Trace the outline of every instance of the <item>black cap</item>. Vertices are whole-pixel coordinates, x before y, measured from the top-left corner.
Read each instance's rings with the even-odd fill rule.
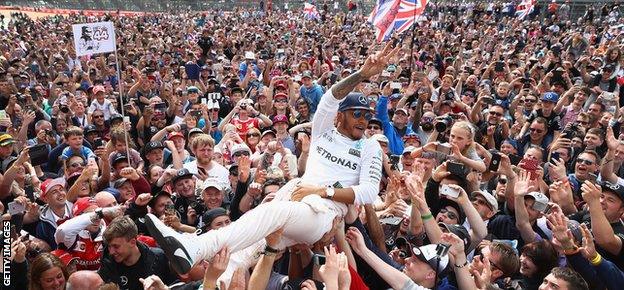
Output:
[[[180,169],[174,177],[173,176],[172,183],[176,183],[179,180],[191,177],[195,175],[188,170],[189,169],[184,168],[182,169]]]
[[[371,118],[373,119],[369,120],[369,124],[376,124],[380,126],[381,127],[382,127],[382,123],[381,120],[380,120],[376,118]]]
[[[88,125],[84,127],[84,133],[85,135],[91,133],[95,132],[96,134],[98,131],[95,125]]]
[[[227,211],[223,208],[219,207],[206,211],[202,216],[202,220],[204,224],[204,228],[205,228],[209,227],[213,220],[217,218],[217,217],[224,216],[228,216],[228,215]]]
[[[607,181],[602,181],[604,182],[600,182],[600,186],[601,186],[603,191],[607,191],[612,192],[618,196],[623,202],[624,200],[624,186],[621,185],[617,183],[614,184]]]
[[[450,206],[456,209],[459,214],[458,220],[459,218],[459,224],[463,224],[465,220],[466,216],[461,207],[459,204],[451,200],[445,198],[441,198],[439,202],[440,208],[445,208],[446,206]]]
[[[163,196],[164,195],[170,197],[172,196],[169,192],[162,190],[158,192],[152,194],[152,197],[148,204],[151,207],[153,207],[156,200],[159,196]]]
[[[244,94],[244,90],[240,87],[234,87],[231,89],[231,93],[234,94],[236,92],[241,92],[239,93]]]
[[[160,149],[165,148],[165,145],[160,141],[150,141],[152,142],[148,142],[143,148],[142,153],[144,155],[146,155],[151,151],[155,149]]]
[[[359,109],[372,110],[370,107],[370,103],[368,99],[364,94],[356,92],[350,92],[340,104],[338,110],[340,112],[351,109]]]
[[[109,120],[111,124],[112,123],[115,121],[123,121],[123,116],[120,114],[114,114],[112,115],[111,116]]]
[[[124,153],[116,153],[113,158],[112,162],[112,166],[114,166],[119,162],[124,161],[129,162],[127,155]]]
[[[467,230],[464,226],[457,224],[451,224],[440,222],[438,225],[448,230],[448,232],[454,234],[460,238],[464,243],[465,249],[469,251],[468,246],[470,244],[471,238]]]

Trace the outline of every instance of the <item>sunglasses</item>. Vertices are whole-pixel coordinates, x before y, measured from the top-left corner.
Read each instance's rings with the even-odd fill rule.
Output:
[[[544,131],[545,130],[534,128],[530,128],[531,133],[532,132],[539,133],[543,133]]]
[[[538,101],[535,99],[525,99],[524,102],[529,103],[534,103]]]
[[[593,161],[581,158],[577,158],[577,163],[588,165],[593,165],[594,163]]]
[[[381,128],[380,126],[374,125],[370,125],[366,128],[371,129],[380,130]]]
[[[491,115],[500,116],[498,117],[503,116],[503,114],[498,112],[493,111],[489,111],[490,116]]]
[[[102,115],[92,115],[92,118],[96,119],[100,118],[104,118],[104,116]]]
[[[278,99],[274,101],[277,103],[285,103],[289,102],[285,99]]]
[[[246,135],[249,137],[258,137],[261,135],[257,133],[250,133]]]
[[[242,151],[244,152],[238,152],[233,154],[234,157],[239,157],[244,155],[245,156],[250,156],[250,153],[246,151]]]
[[[443,209],[440,209],[439,213],[444,214],[450,219],[457,219],[458,221],[458,216],[453,212],[445,208],[441,208]]]
[[[82,167],[86,166],[86,162],[74,162],[69,164],[69,167],[74,168]]]
[[[358,109],[359,110],[353,110],[352,114],[354,118],[358,119],[363,117],[364,119],[368,121],[372,119],[373,116],[371,112],[367,110],[366,111]]]

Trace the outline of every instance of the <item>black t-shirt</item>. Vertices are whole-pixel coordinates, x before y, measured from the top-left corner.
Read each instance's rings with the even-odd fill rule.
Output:
[[[98,272],[102,279],[105,283],[112,282],[118,285],[121,290],[140,290],[144,289],[138,278],[145,278],[151,275],[155,275],[161,278],[165,285],[170,285],[177,279],[173,271],[169,267],[168,260],[162,250],[158,248],[151,248],[140,242],[136,242],[142,257],[132,266],[127,266],[122,263],[115,262],[113,258],[108,255],[108,250],[105,250],[105,254],[102,259],[102,265]]]
[[[532,123],[537,117],[541,117],[547,120],[548,135],[552,135],[555,131],[560,131],[561,129],[561,120],[560,116],[554,112],[553,111],[549,117],[545,117],[543,111],[542,113],[542,109],[537,109],[539,110],[534,110],[529,116],[527,119],[527,122]]]
[[[488,233],[492,235],[494,239],[511,240],[520,240],[520,234],[515,224],[516,222],[514,216],[507,215],[499,212],[489,219],[487,226]]]
[[[491,125],[486,121],[482,120],[478,120],[480,121],[476,124],[478,130],[475,136],[475,141],[476,139],[478,143],[483,144],[487,144],[487,128]],[[496,125],[493,138],[494,138],[495,148],[500,148],[501,145],[504,140],[502,133],[502,126],[498,125]]]

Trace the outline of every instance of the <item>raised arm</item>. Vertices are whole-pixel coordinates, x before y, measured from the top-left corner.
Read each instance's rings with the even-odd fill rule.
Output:
[[[589,181],[585,181],[581,187],[583,199],[587,202],[591,219],[591,227],[597,244],[613,255],[617,255],[620,253],[622,246],[622,240],[616,236],[612,227],[603,210],[600,201],[600,197],[602,194],[602,189],[597,185]]]

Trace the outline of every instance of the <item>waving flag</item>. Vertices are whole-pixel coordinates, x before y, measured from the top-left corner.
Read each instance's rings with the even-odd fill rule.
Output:
[[[534,11],[534,8],[536,0],[523,0],[516,8],[516,17],[521,20],[524,20],[528,15]]]
[[[378,0],[376,5],[371,13],[368,20],[376,29],[376,38],[378,42],[388,39],[393,32],[400,33],[410,28],[413,24],[417,16],[422,14],[427,4],[428,0]]]
[[[315,19],[313,20],[319,19],[319,13],[314,5],[308,3],[304,3],[304,15],[309,19]]]

